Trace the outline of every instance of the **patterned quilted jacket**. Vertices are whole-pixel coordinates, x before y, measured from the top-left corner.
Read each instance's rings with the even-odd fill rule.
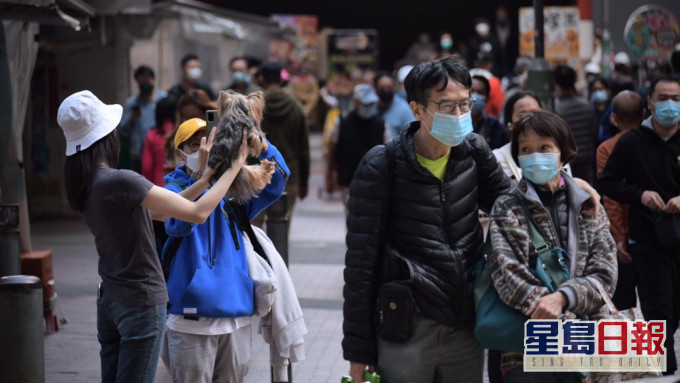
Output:
[[[526,313],[534,302],[541,297],[550,293],[529,270],[529,259],[537,257],[537,253],[529,238],[527,222],[518,199],[522,199],[536,222],[547,236],[552,246],[556,246],[558,242],[555,227],[548,213],[541,203],[533,184],[523,179],[519,184],[519,193],[515,195],[503,195],[497,199],[491,213],[490,232],[493,248],[489,261],[489,265],[494,285],[502,301],[509,306]],[[559,291],[564,292],[569,301],[567,309],[579,319],[603,317],[608,311],[593,282],[598,279],[609,293],[613,294],[617,279],[616,245],[609,231],[609,221],[602,207],[597,218],[581,214],[582,203],[589,199],[589,195],[579,188],[569,176],[561,172],[567,189],[568,223],[567,253],[570,278],[559,287]]]

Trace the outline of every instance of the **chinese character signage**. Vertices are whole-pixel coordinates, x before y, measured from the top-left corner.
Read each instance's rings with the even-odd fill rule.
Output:
[[[668,60],[675,46],[680,40],[680,30],[677,20],[673,14],[667,9],[657,5],[646,5],[637,9],[632,13],[627,22],[624,31],[624,37],[629,53],[633,60],[637,61],[644,60],[650,60],[662,62]]]
[[[635,321],[613,320],[587,321],[569,320],[530,320],[525,323],[524,371],[601,371],[605,372],[642,371],[655,371],[662,372],[666,370],[666,350],[664,346],[665,334],[665,321]]]
[[[579,12],[577,7],[556,7],[544,7],[545,59],[553,66],[560,64],[568,65],[574,68],[579,68]],[[522,7],[519,12],[520,54],[534,57],[534,42],[536,34],[535,28],[534,11],[533,7]]]

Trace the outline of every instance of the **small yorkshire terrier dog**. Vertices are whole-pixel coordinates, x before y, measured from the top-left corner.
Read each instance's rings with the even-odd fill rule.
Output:
[[[254,92],[247,96],[231,91],[221,91],[217,102],[219,122],[217,126],[217,131],[209,154],[208,165],[216,170],[211,181],[217,180],[232,164],[236,160],[243,137],[243,128],[247,127],[247,144],[250,149],[250,155],[257,159],[262,151],[267,149],[267,142],[260,126],[265,104],[264,94],[260,92]],[[265,159],[259,163],[251,165],[245,164],[236,177],[226,195],[240,203],[244,203],[259,194],[271,180],[272,175],[275,170],[275,163]]]

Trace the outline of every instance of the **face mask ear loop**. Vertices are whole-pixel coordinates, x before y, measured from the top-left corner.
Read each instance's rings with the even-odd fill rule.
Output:
[[[424,121],[425,120],[421,121],[420,121],[426,128],[428,132],[431,136],[431,130]],[[427,109],[427,107],[421,104],[420,104],[424,111],[425,111],[431,115],[431,116],[435,116]]]

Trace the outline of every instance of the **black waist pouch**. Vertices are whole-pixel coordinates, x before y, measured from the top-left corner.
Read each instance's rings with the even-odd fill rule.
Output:
[[[413,333],[415,325],[414,320],[416,310],[416,306],[412,291],[407,282],[401,281],[393,281],[385,283],[381,286],[378,292],[377,313],[377,324],[378,336],[385,341],[398,342],[404,342],[410,339]]]

